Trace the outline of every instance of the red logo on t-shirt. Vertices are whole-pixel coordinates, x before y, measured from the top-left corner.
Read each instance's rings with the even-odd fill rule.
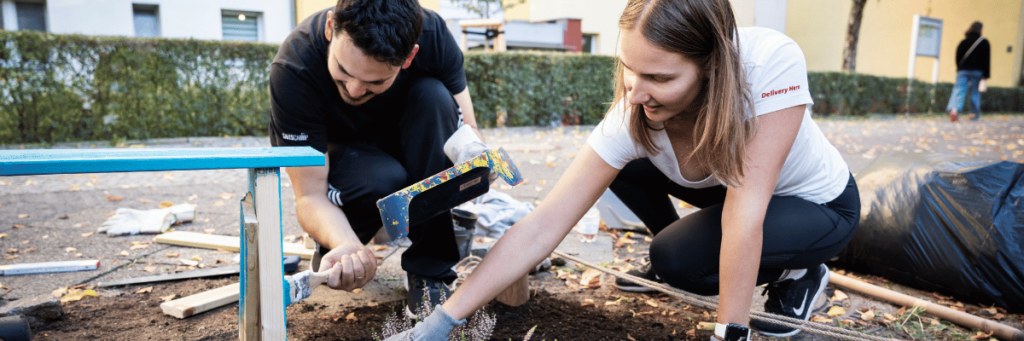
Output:
[[[778,89],[774,90],[770,90],[769,92],[763,93],[761,94],[761,98],[765,98],[781,94],[785,94],[789,91],[795,91],[800,89],[800,88],[799,84],[795,86],[791,86],[787,88]]]

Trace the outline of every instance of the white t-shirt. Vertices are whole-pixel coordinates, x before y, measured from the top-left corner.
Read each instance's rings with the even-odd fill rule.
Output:
[[[808,105],[796,138],[781,170],[774,195],[799,197],[818,204],[826,203],[838,197],[844,190],[850,175],[848,166],[834,146],[829,142],[811,118],[810,106],[813,102],[809,92],[805,58],[800,48],[792,39],[774,30],[754,27],[745,27],[738,30],[741,63],[744,67],[754,103],[755,115],[761,115],[804,104]],[[692,188],[702,188],[720,185],[720,181],[712,175],[705,179],[692,181],[682,178],[677,159],[665,130],[650,130],[652,142],[661,149],[657,155],[651,155],[640,145],[634,143],[629,133],[629,121],[625,116],[621,101],[597,126],[586,141],[606,163],[620,170],[630,161],[648,156],[653,164],[672,181],[682,186]]]

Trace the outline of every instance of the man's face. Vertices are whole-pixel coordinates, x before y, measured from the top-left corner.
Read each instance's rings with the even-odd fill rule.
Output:
[[[356,47],[350,37],[344,31],[333,37],[329,46],[328,61],[328,69],[344,101],[348,104],[356,106],[363,104],[376,95],[381,93],[390,88],[401,69],[408,67],[409,62],[401,67],[382,62],[373,57],[365,55],[362,50]]]

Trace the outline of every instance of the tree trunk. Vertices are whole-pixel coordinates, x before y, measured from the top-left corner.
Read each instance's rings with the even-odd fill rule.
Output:
[[[863,15],[863,11],[866,1],[867,0],[852,0],[852,8],[850,14],[847,37],[843,55],[843,70],[849,72],[855,72],[857,47],[859,36],[859,32]]]

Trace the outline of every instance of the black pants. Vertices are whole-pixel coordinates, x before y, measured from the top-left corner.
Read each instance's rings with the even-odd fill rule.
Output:
[[[458,127],[458,107],[452,95],[439,80],[431,78],[418,78],[410,82],[404,103],[386,107],[358,107],[365,110],[375,110],[368,115],[384,115],[392,118],[393,127],[383,130],[376,142],[361,142],[330,145],[328,153],[330,161],[328,182],[340,192],[343,212],[362,243],[368,243],[383,225],[376,201],[454,165],[443,152],[443,145]],[[412,243],[402,256],[402,269],[414,274],[450,281],[456,278],[452,268],[459,259],[459,253],[455,240],[451,214],[442,214],[425,222],[409,226],[409,237]],[[312,261],[313,268],[319,268],[319,251]],[[325,254],[328,250],[318,247]]]
[[[721,222],[724,202],[727,190],[724,186],[699,189],[686,188],[672,182],[652,164],[648,158],[628,162],[609,188],[642,220],[655,236],[650,251],[652,268],[658,276],[672,286],[700,295],[717,295],[719,287],[719,262],[722,239]],[[773,196],[768,205],[764,221],[761,260],[757,281],[758,285],[775,281],[780,277],[785,269],[801,269],[820,265],[839,253],[851,239],[859,221],[860,209],[859,193],[852,174],[844,191],[839,197],[825,204],[818,204],[793,196]],[[680,219],[669,199],[668,194],[702,209]]]

